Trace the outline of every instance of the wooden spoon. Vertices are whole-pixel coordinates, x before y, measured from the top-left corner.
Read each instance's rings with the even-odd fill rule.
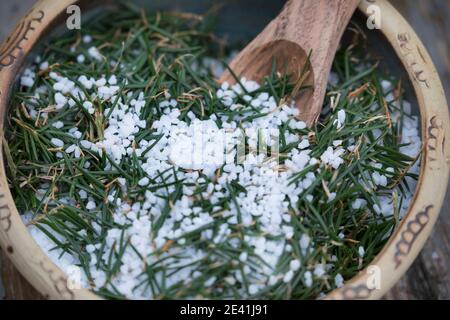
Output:
[[[229,65],[237,77],[245,77],[250,80],[260,81],[271,72],[275,62],[277,72],[290,74],[295,82],[304,85],[308,85],[312,88],[300,91],[293,98],[300,111],[299,118],[306,122],[308,126],[313,125],[319,116],[321,111],[329,75],[334,57],[342,35],[352,15],[359,4],[360,0],[289,0],[285,5],[280,14],[251,42],[240,52]],[[227,70],[220,78],[219,82],[235,83],[235,77]]]

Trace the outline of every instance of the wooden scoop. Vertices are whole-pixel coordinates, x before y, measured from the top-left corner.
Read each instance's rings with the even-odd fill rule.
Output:
[[[306,122],[308,126],[314,125],[321,111],[329,75],[334,57],[342,35],[352,15],[359,4],[359,0],[289,0],[280,13],[251,43],[240,52],[229,65],[237,77],[245,77],[249,80],[260,81],[266,76],[270,74],[275,63],[277,71],[282,74],[289,73],[295,82],[303,85],[310,85],[310,89],[300,90],[293,98],[300,111],[299,118]],[[222,82],[235,83],[235,80],[231,73],[227,70],[218,81]]]

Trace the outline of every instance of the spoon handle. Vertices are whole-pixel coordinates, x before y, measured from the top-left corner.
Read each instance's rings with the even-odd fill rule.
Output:
[[[328,79],[334,57],[342,36],[350,20],[360,1],[358,0],[289,0],[286,4],[281,13],[268,27],[273,29],[272,37],[276,39],[283,39],[291,41],[302,47],[307,54],[311,53],[310,61],[313,72],[314,82],[314,91],[310,100],[303,100],[310,106],[301,108],[306,114],[304,119],[310,119],[309,124],[315,123],[321,111],[325,94]]]
[[[282,39],[289,40],[301,46],[308,54],[311,50],[311,61],[313,65],[314,72],[318,75],[322,75],[328,78],[329,68],[316,69],[317,66],[331,66],[334,57],[341,38],[360,0],[288,0],[279,16],[267,27],[272,29],[272,32],[262,32],[266,35],[271,35],[272,39]]]

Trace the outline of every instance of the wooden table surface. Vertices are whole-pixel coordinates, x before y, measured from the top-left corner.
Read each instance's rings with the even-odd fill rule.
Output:
[[[419,256],[409,270],[385,297],[385,299],[450,299],[450,192],[447,190],[447,196],[440,217],[430,238]],[[390,0],[409,21],[427,47],[438,70],[445,88],[447,98],[450,102],[450,0]],[[2,255],[1,259],[4,290],[0,282],[0,295],[8,299],[38,299],[42,297],[38,294]],[[0,41],[4,38],[20,16],[30,7],[34,0],[1,0],[0,5]]]

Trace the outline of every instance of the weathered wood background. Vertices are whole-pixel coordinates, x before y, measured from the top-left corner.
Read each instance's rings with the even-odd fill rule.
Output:
[[[450,299],[450,192],[447,192],[446,200],[439,219],[432,235],[426,244],[420,255],[406,274],[384,298],[389,299]],[[439,72],[444,85],[448,101],[450,101],[450,0],[390,0],[394,5],[402,12],[412,25],[427,47]],[[0,299],[3,295],[7,299],[40,299],[41,297],[14,268],[10,262],[5,259],[2,253],[0,259],[4,288],[0,285]],[[0,42],[4,38],[20,16],[31,6],[34,0],[1,0],[0,5]]]

